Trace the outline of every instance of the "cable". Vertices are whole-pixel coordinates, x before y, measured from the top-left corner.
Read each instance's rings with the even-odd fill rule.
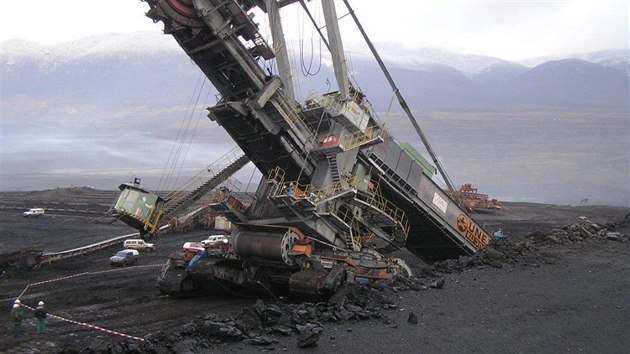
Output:
[[[246,193],[248,190],[255,173],[257,170],[254,166],[253,172],[252,170],[252,175],[251,175],[245,191]]]
[[[183,167],[184,162],[185,162],[194,138],[200,122],[203,116],[203,109],[200,113],[194,128],[191,134],[187,144],[186,152],[185,152],[178,170],[178,174],[175,180],[176,182],[179,180]],[[212,91],[212,87],[210,87],[208,91],[204,100],[203,106],[205,106]],[[202,90],[200,90],[195,103],[195,110],[198,106],[198,102],[201,95]],[[204,79],[204,84],[206,82]],[[203,90],[203,85],[202,88]]]
[[[309,63],[307,68],[304,58],[304,24],[301,20],[301,16],[298,16],[299,36],[300,56],[301,71],[304,77],[311,76],[316,76],[320,71],[322,67],[322,40],[320,36],[319,43],[319,62],[317,70],[314,72],[311,71],[313,66],[314,54],[313,38],[314,30],[315,29],[311,28],[311,32],[310,41],[311,47],[310,58]],[[302,1],[302,4],[310,18],[313,23],[313,27],[317,28],[319,32],[319,30],[315,21],[312,17],[305,4]]]
[[[173,157],[173,153],[182,133],[182,127],[187,117],[195,94],[204,75],[200,73],[194,90],[190,97],[188,105],[185,113],[180,124],[177,135],[175,141],[171,147],[171,150],[168,157],[163,170],[159,181],[156,190],[160,190],[164,181],[165,185],[161,190],[168,190],[168,182],[169,178],[168,176],[169,166]]]
[[[361,33],[365,41],[386,78],[397,98],[401,107],[406,114],[426,148],[446,184],[447,184],[449,190],[454,190],[452,183],[434,152],[412,113],[410,108],[407,104],[382,60],[357,17],[354,11],[347,0],[343,0],[358,29]]]
[[[394,92],[392,92],[392,93],[388,107],[385,117],[383,121],[383,123],[386,123],[386,121],[390,112],[395,96]]]
[[[206,80],[203,80],[200,88],[197,92],[197,96],[192,110],[188,119],[187,118],[186,126],[184,129],[184,133],[180,142],[178,148],[171,172],[169,176],[169,182],[173,184],[173,186],[177,186],[177,178],[173,179],[172,177],[178,170],[177,166],[178,162],[183,161],[181,158],[182,151],[184,147],[185,143],[186,136],[190,130],[190,126],[197,108],[197,107],[201,93],[205,84]],[[179,178],[179,172],[178,175]]]

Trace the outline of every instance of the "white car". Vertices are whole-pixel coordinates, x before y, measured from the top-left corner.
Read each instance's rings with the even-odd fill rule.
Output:
[[[215,246],[219,246],[229,243],[228,238],[224,235],[220,234],[218,235],[211,235],[206,239],[201,241],[202,244],[207,247]]]

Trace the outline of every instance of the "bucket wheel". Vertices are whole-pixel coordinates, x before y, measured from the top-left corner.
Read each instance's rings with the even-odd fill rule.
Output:
[[[192,28],[193,32],[197,32],[205,25],[201,18],[198,16],[192,0],[157,0],[154,7],[147,12],[147,16],[155,22],[162,21],[165,25],[165,33],[179,30],[183,28]]]

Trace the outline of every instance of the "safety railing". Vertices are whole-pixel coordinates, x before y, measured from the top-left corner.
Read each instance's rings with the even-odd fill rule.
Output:
[[[330,112],[338,114],[343,108],[346,101],[342,100],[339,92],[334,94],[327,94],[321,97],[320,105],[330,111]],[[357,102],[364,100],[364,98],[356,91],[350,98],[350,100]],[[316,96],[312,94],[312,100],[316,100]]]
[[[158,228],[159,224],[160,221],[164,214],[164,210],[158,209],[154,206],[152,206],[144,224],[144,230],[151,234],[155,234]]]
[[[351,208],[339,208],[335,215],[350,227],[345,236],[346,238],[346,246],[356,251],[360,250],[362,242],[362,238],[359,225],[359,222],[356,218]]]
[[[333,196],[338,195],[349,190],[356,189],[359,184],[361,180],[357,175],[353,177],[342,177],[340,181],[332,183],[317,190],[313,192],[320,200],[329,198]]]
[[[284,182],[285,172],[283,169],[277,166],[269,171],[268,180],[272,185],[271,189],[269,192],[270,196],[278,195],[279,191],[281,191],[281,187]]]
[[[133,233],[116,237],[95,243],[81,247],[76,248],[58,252],[45,252],[42,257],[42,262],[49,263],[60,260],[84,255],[90,253],[107,248],[119,245],[121,241],[130,237],[137,237],[140,235],[137,233]]]
[[[208,203],[211,204],[215,204],[220,203],[225,200],[229,192],[229,190],[225,188],[219,188],[211,194],[208,198]]]
[[[287,195],[297,199],[306,198],[315,199],[317,196],[315,188],[310,184],[303,184],[292,181],[293,182],[285,182],[279,185],[276,195]]]
[[[310,134],[310,136],[316,136],[316,129],[312,126],[305,120],[300,117],[299,113],[293,106],[287,97],[286,97],[281,93],[277,93],[277,99],[274,101],[278,104],[277,108],[281,108],[282,111],[288,120],[292,122],[299,130],[304,132]]]
[[[362,131],[358,131],[348,134],[344,134],[340,137],[338,142],[339,146],[346,150],[350,150],[356,147],[363,145],[380,137],[385,133],[385,129],[380,127],[371,125],[367,127]]]
[[[363,180],[360,176],[344,177],[339,181],[317,189],[312,184],[302,184],[295,181],[284,181],[284,172],[281,168],[277,167],[270,171],[268,180],[274,182],[277,186],[275,190],[270,191],[270,196],[278,196],[287,195],[297,199],[302,198],[306,198],[312,201],[313,203],[339,195],[350,190],[356,189]],[[373,193],[365,194],[357,194],[356,198],[389,216],[396,223],[400,225],[406,234],[409,230],[409,221],[404,211],[397,207],[383,196],[380,191],[380,187],[376,184],[370,189]],[[352,218],[348,221],[352,222]]]
[[[400,225],[405,233],[408,233],[410,227],[408,219],[404,211],[397,207],[392,203],[381,195],[379,188],[376,188],[376,193],[370,195],[366,195],[358,194],[356,198],[371,206],[383,212],[393,219],[396,223]]]
[[[273,181],[274,181],[280,184],[284,182],[285,172],[283,169],[278,166],[274,167],[276,168],[271,169],[268,176],[268,180]]]
[[[179,199],[182,199],[187,196],[190,191],[199,187],[228,167],[244,155],[238,146],[236,146],[204,169],[196,175],[191,178],[183,184],[167,194],[164,199],[168,201],[175,201]]]

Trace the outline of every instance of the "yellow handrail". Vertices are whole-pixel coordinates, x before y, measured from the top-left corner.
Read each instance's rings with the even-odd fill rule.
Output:
[[[270,196],[277,196],[288,195],[297,198],[309,198],[314,202],[334,196],[353,189],[357,189],[362,180],[359,176],[344,177],[339,181],[317,189],[312,184],[302,184],[295,181],[284,181],[284,172],[281,168],[277,167],[270,171],[269,180],[277,183],[277,190],[270,192]],[[408,233],[409,227],[409,222],[404,211],[397,207],[383,196],[380,191],[380,187],[378,183],[374,189],[374,193],[368,196],[361,194],[357,194],[356,198],[377,209],[382,211],[393,219],[396,223],[401,225],[405,233]],[[347,220],[343,218],[349,216],[345,214],[339,216],[346,222],[352,222],[352,219]]]
[[[284,95],[278,93],[278,97],[275,101],[278,105],[284,112],[289,120],[299,128],[303,126],[314,136],[316,136],[316,132],[314,128],[310,124],[307,120],[301,118],[298,111],[296,110]]]
[[[150,233],[150,234],[154,234],[157,229],[160,220],[164,214],[164,212],[160,209],[156,209],[154,205],[150,210],[149,214],[146,219],[144,225],[144,230]]]
[[[367,197],[360,194],[357,195],[357,198],[378,209],[381,210],[391,217],[394,221],[401,225],[405,233],[408,233],[410,227],[409,225],[409,221],[404,211],[397,207],[383,196],[382,195],[380,190],[380,186],[377,184],[373,195]]]
[[[361,180],[357,175],[353,177],[344,177],[339,181],[328,185],[314,192],[320,199],[324,199],[341,193],[356,188]]]
[[[269,173],[268,180],[273,181],[274,181],[281,184],[284,180],[285,172],[283,169],[278,166],[274,167]]]
[[[345,150],[350,150],[354,148],[362,145],[379,137],[383,135],[386,129],[380,127],[371,125],[367,127],[362,131],[358,131],[348,134],[342,135],[339,139],[339,145]]]

